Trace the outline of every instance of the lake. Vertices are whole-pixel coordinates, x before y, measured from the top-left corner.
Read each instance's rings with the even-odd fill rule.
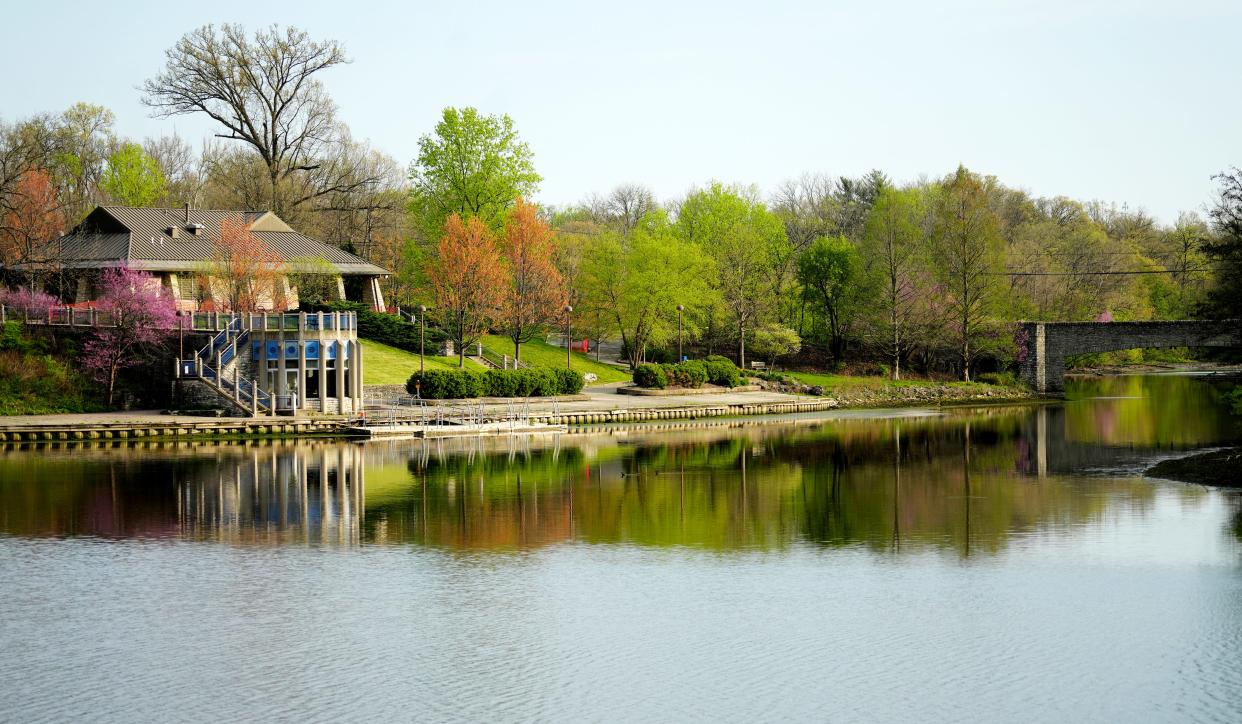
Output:
[[[1050,405],[862,412],[601,427],[548,438],[422,441],[9,445],[0,451],[0,721],[300,721],[544,721],[1242,721],[1242,498],[1235,492],[1141,477],[1153,461],[1242,439],[1242,427],[1218,402],[1225,383],[1212,376],[1150,375],[1075,379],[1066,402]]]

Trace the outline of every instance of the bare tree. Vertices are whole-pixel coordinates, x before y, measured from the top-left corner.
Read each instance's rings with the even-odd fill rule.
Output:
[[[637,184],[622,184],[614,189],[608,196],[605,202],[609,215],[619,223],[624,233],[629,233],[637,224],[642,217],[657,207],[654,195],[647,187]]]
[[[265,168],[270,208],[280,214],[311,199],[339,191],[346,175],[339,167],[340,150],[345,140],[336,118],[336,107],[316,77],[319,72],[348,62],[342,47],[335,41],[314,41],[303,31],[290,27],[282,29],[274,25],[248,37],[242,25],[225,24],[218,30],[210,24],[185,35],[167,52],[164,71],[143,83],[143,101],[158,117],[203,113],[225,127],[225,132],[214,134],[219,138],[241,141],[255,150]]]
[[[143,145],[145,152],[155,160],[167,182],[165,196],[158,201],[163,207],[178,207],[187,203],[193,206],[200,206],[205,179],[200,170],[199,159],[190,144],[177,135],[146,139]]]

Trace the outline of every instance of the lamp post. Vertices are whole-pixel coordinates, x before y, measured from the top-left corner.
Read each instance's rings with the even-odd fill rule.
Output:
[[[573,307],[567,304],[564,308],[566,315],[566,338],[567,360],[567,368],[572,371],[572,316]]]
[[[177,310],[176,315],[178,319],[179,343],[179,361],[184,359],[184,324],[185,310]]]
[[[683,351],[683,328],[682,321],[684,309],[684,305],[678,304],[676,308],[678,312],[678,363],[682,362],[684,358]]]
[[[425,314],[428,307],[420,304],[418,307],[419,312],[420,334],[420,377],[425,371],[424,347],[425,331]]]

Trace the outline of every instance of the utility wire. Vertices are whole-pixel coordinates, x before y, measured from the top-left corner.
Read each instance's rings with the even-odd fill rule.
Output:
[[[1057,272],[1023,271],[982,272],[987,275],[1000,276],[1107,276],[1118,275],[1183,274],[1202,273],[1218,271],[1214,268],[1198,268],[1182,270],[1127,270],[1105,271]]]

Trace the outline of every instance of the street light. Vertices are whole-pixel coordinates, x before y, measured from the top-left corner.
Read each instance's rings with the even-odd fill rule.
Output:
[[[420,329],[420,377],[425,371],[424,347],[425,331],[425,314],[427,310],[426,305],[418,305]]]
[[[567,359],[567,368],[572,371],[572,319],[571,315],[573,310],[572,306],[567,304],[564,308],[566,315],[566,337]]]
[[[678,312],[678,363],[684,360],[683,349],[682,317],[684,309],[684,305],[678,304],[676,308]]]
[[[184,325],[183,320],[186,315],[185,310],[177,310],[176,315],[178,318],[179,342],[179,360],[184,360]]]

